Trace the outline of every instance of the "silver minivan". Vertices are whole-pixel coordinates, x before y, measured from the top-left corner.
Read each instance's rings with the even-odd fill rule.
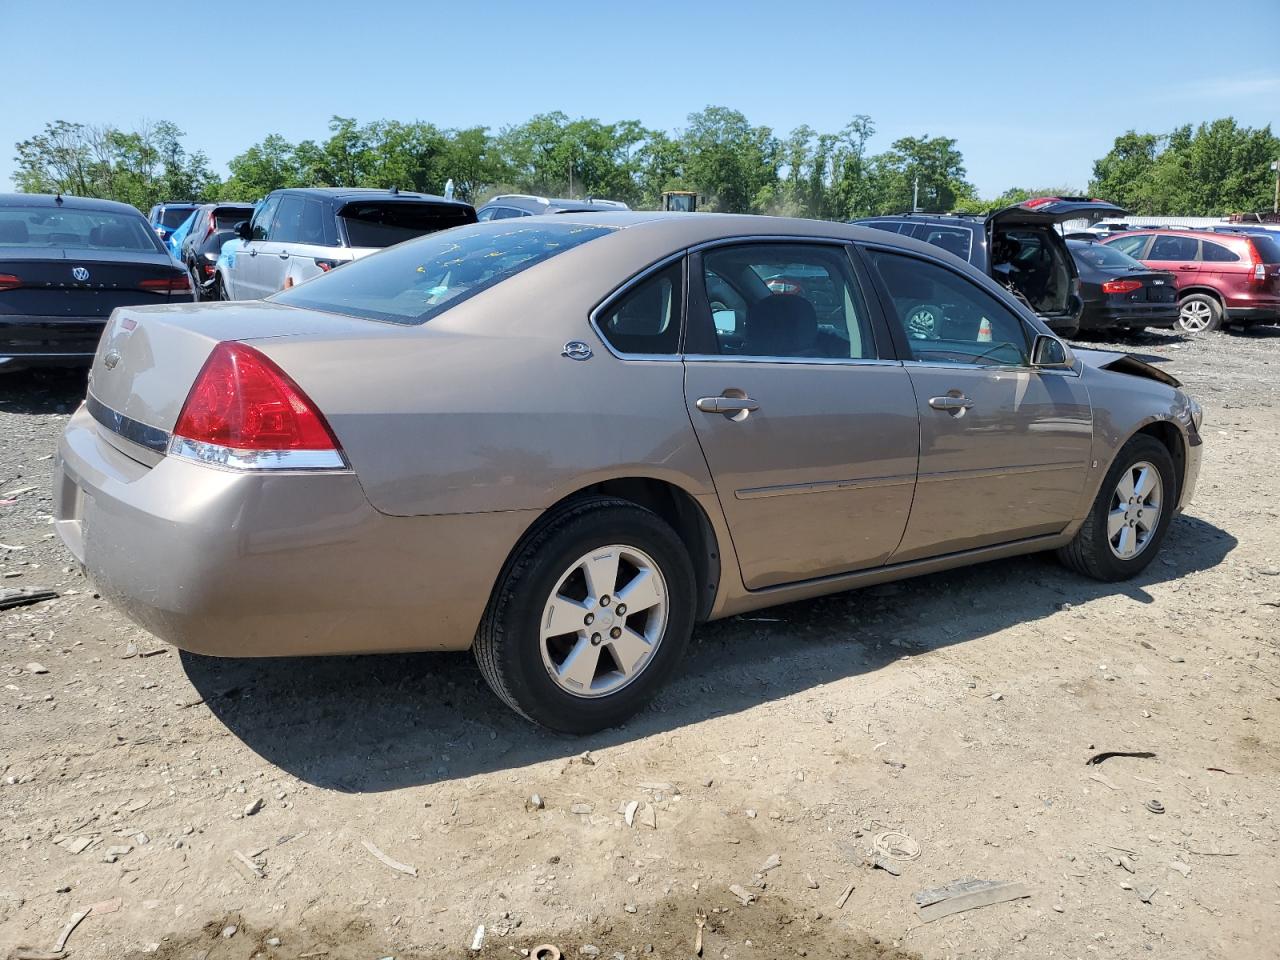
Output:
[[[292,188],[278,190],[268,195],[251,220],[237,224],[236,231],[242,244],[220,261],[215,280],[216,299],[231,300],[258,299],[283,290],[387,246],[452,227],[477,222],[473,205],[432,195],[391,190],[340,188]]]

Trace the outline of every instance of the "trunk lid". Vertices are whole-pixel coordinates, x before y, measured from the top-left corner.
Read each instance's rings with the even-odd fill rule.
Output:
[[[105,328],[89,377],[90,406],[98,419],[114,433],[121,434],[121,424],[136,425],[140,436],[143,428],[166,433],[173,428],[190,389],[213,348],[221,341],[287,337],[314,334],[337,339],[350,336],[377,336],[380,332],[396,333],[396,326],[260,301],[197,304],[162,309],[124,308],[117,310]],[[104,417],[126,419],[105,422]]]
[[[990,225],[1003,227],[1017,224],[1038,225],[1050,225],[1080,219],[1094,221],[1107,217],[1127,217],[1127,211],[1107,201],[1081,197],[1042,197],[1027,200],[992,213],[988,219]]]
[[[117,307],[135,305],[160,305],[190,300],[190,290],[180,293],[144,289],[143,281],[168,279],[182,275],[183,271],[165,252],[144,253],[135,251],[76,250],[24,248],[15,256],[0,256],[0,273],[18,278],[20,286],[0,291],[0,316],[67,317],[106,317]]]

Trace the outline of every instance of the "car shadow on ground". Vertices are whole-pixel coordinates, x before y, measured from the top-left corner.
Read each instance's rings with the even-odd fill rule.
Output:
[[[0,367],[0,411],[13,414],[34,415],[64,414],[73,412],[85,396],[87,387],[87,369],[79,368],[6,372]]]
[[[977,639],[1012,625],[1047,617],[1066,603],[1077,605],[1118,593],[1141,603],[1153,602],[1145,588],[1215,566],[1236,546],[1236,538],[1201,519],[1183,516],[1176,519],[1160,555],[1140,578],[1121,584],[1103,584],[1069,573],[1046,554],[1016,558],[765,610],[699,627],[676,678],[645,711],[620,728],[580,738],[552,734],[517,717],[486,688],[468,653],[250,660],[229,660],[182,654],[184,669],[214,715],[242,742],[272,764],[311,785],[347,792],[374,792],[447,781],[561,758],[683,727],[879,669],[907,654],[916,656]],[[821,694],[811,702],[815,723],[822,720]]]

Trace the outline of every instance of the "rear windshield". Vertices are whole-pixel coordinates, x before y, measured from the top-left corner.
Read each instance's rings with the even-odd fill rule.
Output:
[[[0,206],[0,255],[18,248],[63,249],[107,249],[151,253],[163,251],[154,232],[140,214],[44,207]]]
[[[215,229],[220,230],[226,230],[233,229],[238,222],[251,220],[253,212],[252,207],[241,210],[236,210],[221,208],[214,211]]]
[[[1132,257],[1113,246],[1081,241],[1068,241],[1072,254],[1078,262],[1087,263],[1099,268],[1142,270],[1148,269],[1142,262]]]
[[[1250,239],[1259,256],[1265,264],[1280,264],[1280,243],[1275,237],[1256,234],[1252,234]]]
[[[475,215],[470,208],[464,206],[418,203],[401,201],[397,202],[363,202],[347,204],[338,215],[345,225],[349,243],[351,247],[381,248],[452,227],[475,222]]]
[[[180,207],[169,206],[163,209],[160,216],[160,223],[167,228],[173,228],[182,224],[191,214],[194,208],[190,206]]]
[[[613,228],[575,224],[514,225],[486,223],[416,240],[342,266],[270,298],[284,304],[369,319],[408,325],[422,324],[460,302],[520,272],[575,247],[611,232]]]

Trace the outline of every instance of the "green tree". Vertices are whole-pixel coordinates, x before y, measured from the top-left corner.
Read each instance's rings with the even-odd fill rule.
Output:
[[[688,123],[680,138],[683,149],[685,173],[689,181],[706,194],[713,209],[726,212],[750,213],[763,211],[774,202],[780,162],[781,146],[769,127],[752,127],[741,112],[720,106],[711,106],[689,116]]]
[[[975,189],[965,178],[964,159],[953,138],[920,136],[906,137],[893,142],[889,151],[872,158],[870,176],[872,187],[870,199],[876,213],[887,214],[911,210],[917,182],[920,209],[925,212],[946,212],[955,210],[960,203],[972,200],[975,196]]]

